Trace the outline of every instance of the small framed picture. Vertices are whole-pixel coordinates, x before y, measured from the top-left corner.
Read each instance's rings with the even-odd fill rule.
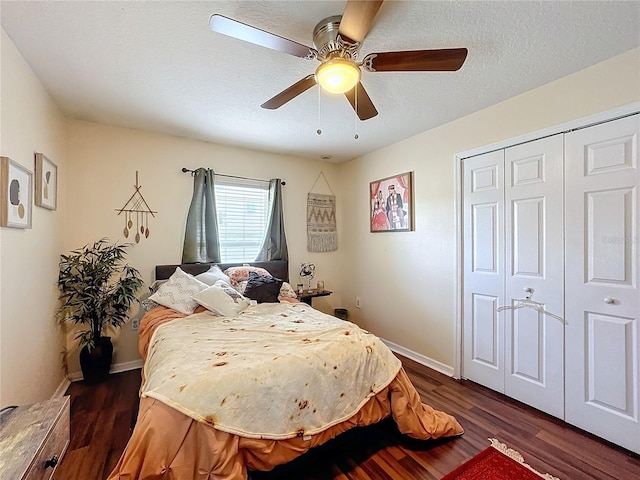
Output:
[[[35,153],[35,204],[42,207],[52,210],[56,210],[57,204],[57,166],[51,160],[41,153]]]
[[[33,177],[32,172],[16,162],[7,157],[0,157],[0,226],[26,229],[31,228]]]
[[[390,232],[413,231],[413,171],[397,175],[370,182],[369,200],[370,204],[370,232]]]

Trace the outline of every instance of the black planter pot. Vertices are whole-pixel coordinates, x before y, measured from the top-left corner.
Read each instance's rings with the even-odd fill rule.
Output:
[[[113,346],[110,337],[101,337],[91,352],[86,345],[81,349],[79,358],[81,368],[85,382],[90,383],[98,383],[105,380],[108,377],[113,355]]]

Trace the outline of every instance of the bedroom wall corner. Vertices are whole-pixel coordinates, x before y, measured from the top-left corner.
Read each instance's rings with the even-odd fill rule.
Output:
[[[406,140],[340,165],[340,177],[344,203],[350,206],[343,217],[341,233],[346,251],[344,269],[350,272],[349,281],[343,283],[342,292],[345,305],[353,314],[353,321],[390,342],[440,365],[454,367],[457,288],[455,192],[456,188],[456,167],[454,161],[456,153],[558,125],[593,114],[630,104],[640,100],[640,49],[635,49],[588,68],[439,127],[426,131]],[[407,171],[414,171],[415,197],[415,231],[398,233],[369,233],[368,185],[371,181]],[[355,308],[355,296],[361,297],[362,308]]]
[[[307,193],[322,170],[338,197],[338,222],[340,218],[342,205],[338,189],[337,166],[330,163],[227,146],[77,120],[70,122],[68,150],[68,203],[73,206],[73,214],[67,218],[65,249],[70,250],[106,236],[112,241],[132,241],[132,235],[126,240],[123,235],[124,219],[116,212],[134,192],[135,175],[138,170],[141,191],[151,208],[159,213],[147,223],[151,234],[131,247],[127,256],[128,263],[140,270],[146,284],[140,296],[146,295],[146,286],[153,281],[155,264],[180,264],[186,216],[192,196],[193,178],[181,172],[182,167],[194,168],[203,167],[213,168],[218,173],[264,179],[279,177],[287,182],[283,190],[286,229],[289,253],[291,284],[299,282],[298,270],[301,262],[314,262],[317,266],[317,278],[324,280],[328,289],[336,289],[333,296],[314,300],[314,307],[329,313],[342,304],[337,287],[341,271],[342,251],[311,255],[306,250],[306,205]],[[114,337],[114,366],[133,365],[139,360],[137,332],[127,323]],[[76,379],[79,369],[76,351],[69,358],[69,373]],[[142,315],[142,310],[135,306],[138,317]]]
[[[57,273],[59,256],[64,246],[65,196],[65,136],[66,122],[62,114],[4,30],[2,30],[0,41],[0,155],[11,158],[33,173],[35,166],[34,152],[41,152],[57,164],[58,170],[57,210],[51,211],[32,204],[32,229],[0,228],[0,405],[33,403],[50,398],[65,381],[62,357],[63,337],[55,318],[57,303]]]

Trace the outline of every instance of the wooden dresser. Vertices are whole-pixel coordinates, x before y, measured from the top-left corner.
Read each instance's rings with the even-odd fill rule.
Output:
[[[70,436],[70,403],[69,396],[20,407],[3,412],[0,417],[0,480],[51,480],[56,468],[69,444]]]

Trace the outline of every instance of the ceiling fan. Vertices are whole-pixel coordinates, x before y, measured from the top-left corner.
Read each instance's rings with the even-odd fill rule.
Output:
[[[210,30],[258,45],[306,59],[316,59],[321,62],[314,74],[310,74],[276,95],[260,106],[266,109],[276,109],[317,84],[330,93],[344,94],[361,120],[366,120],[378,115],[377,111],[361,82],[361,69],[370,72],[401,71],[455,71],[461,68],[467,56],[467,48],[421,50],[373,53],[366,55],[361,61],[357,61],[359,50],[383,1],[384,0],[348,0],[342,16],[333,16],[326,18],[317,24],[313,33],[313,48],[215,13],[210,20]]]

